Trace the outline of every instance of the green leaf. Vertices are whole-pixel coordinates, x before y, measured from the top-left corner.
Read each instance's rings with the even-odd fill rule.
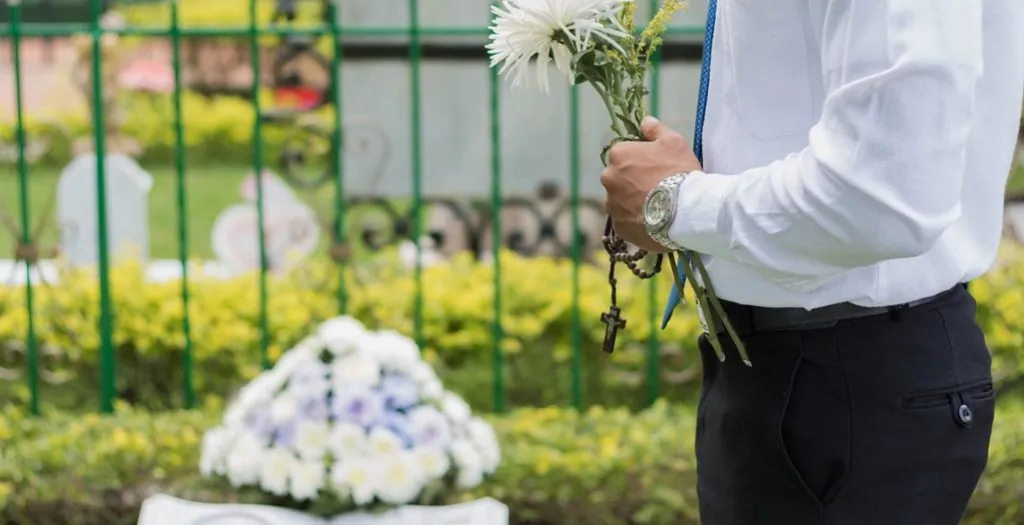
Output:
[[[573,69],[576,69],[582,66],[586,66],[593,65],[594,61],[594,49],[590,48],[578,52],[572,57],[571,62]]]

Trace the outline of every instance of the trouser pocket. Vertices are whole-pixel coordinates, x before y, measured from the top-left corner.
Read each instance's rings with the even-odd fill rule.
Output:
[[[923,411],[943,409],[947,409],[952,423],[962,428],[969,428],[973,426],[975,421],[975,413],[980,409],[984,411],[994,404],[995,393],[992,381],[988,378],[965,385],[947,387],[924,391],[912,392],[901,396],[901,405],[904,410],[915,411]]]
[[[849,470],[851,449],[851,409],[846,376],[831,331],[805,332],[802,356],[794,370],[787,401],[780,419],[778,438],[793,473],[811,496],[822,506],[826,505],[838,495]]]

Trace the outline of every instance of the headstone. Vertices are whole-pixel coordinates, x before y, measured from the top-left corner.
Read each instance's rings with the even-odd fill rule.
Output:
[[[264,239],[269,269],[276,272],[284,271],[302,261],[311,254],[318,244],[320,232],[319,225],[315,212],[298,198],[285,182],[267,170],[263,176]],[[259,269],[259,241],[257,196],[255,178],[251,174],[242,184],[241,194],[247,202],[231,206],[222,212],[215,222],[211,236],[213,250],[219,261],[235,274]]]
[[[128,156],[121,154],[110,154],[105,157],[106,209],[108,248],[112,256],[130,256],[145,260],[149,257],[148,220],[148,196],[153,184],[152,176]],[[97,210],[97,176],[96,155],[91,153],[78,156],[61,172],[57,189],[57,202],[58,218],[61,230],[61,248],[71,265],[91,265],[97,262],[99,256]]]

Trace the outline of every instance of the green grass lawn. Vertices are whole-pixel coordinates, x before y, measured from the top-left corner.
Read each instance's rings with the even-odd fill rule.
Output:
[[[242,180],[252,169],[242,165],[209,165],[190,167],[186,175],[188,208],[187,223],[189,238],[188,244],[190,257],[212,257],[210,238],[211,229],[218,215],[229,206],[245,202],[240,192]],[[178,223],[179,219],[176,173],[171,166],[143,166],[153,175],[154,183],[149,200],[150,255],[154,258],[177,258],[179,249]],[[29,205],[30,221],[33,226],[39,223],[49,200],[54,198],[60,169],[50,167],[32,167],[29,174]],[[0,169],[0,203],[20,227],[20,206],[18,182],[15,169],[5,166]],[[6,228],[0,234],[0,258],[12,258],[17,236]],[[42,247],[45,251],[55,246],[59,237],[54,220],[50,220],[48,226],[42,236]],[[325,211],[328,195],[315,197],[320,204],[314,209]],[[297,192],[305,201],[310,202],[313,196]]]

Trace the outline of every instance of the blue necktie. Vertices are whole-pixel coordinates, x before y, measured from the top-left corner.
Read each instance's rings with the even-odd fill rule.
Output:
[[[703,46],[701,74],[696,112],[695,127],[693,138],[693,150],[698,161],[703,165],[703,149],[702,138],[709,88],[711,68],[711,58],[717,7],[717,0],[709,0],[706,26]],[[663,314],[662,329],[666,327],[671,318],[673,312],[681,302],[682,292],[674,284]],[[679,283],[685,284],[686,278],[685,274],[680,268],[679,273]],[[689,256],[684,260],[680,260],[679,264],[690,264]]]

